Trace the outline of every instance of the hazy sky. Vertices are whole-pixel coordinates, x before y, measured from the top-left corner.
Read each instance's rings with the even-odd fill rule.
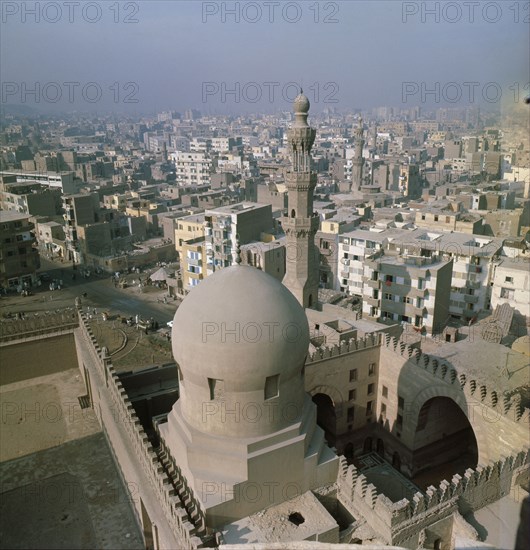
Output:
[[[529,47],[528,2],[419,2],[381,1],[211,2],[174,0],[118,2],[112,0],[23,2],[2,0],[0,72],[3,105],[20,103],[43,110],[126,111],[153,112],[171,108],[181,110],[192,107],[207,113],[269,112],[290,108],[289,101],[295,94],[294,82],[302,84],[316,111],[330,105],[341,109],[383,106],[450,106],[520,100],[529,93]]]

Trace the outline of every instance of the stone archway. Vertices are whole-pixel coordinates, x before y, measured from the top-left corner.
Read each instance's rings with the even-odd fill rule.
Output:
[[[332,399],[327,394],[321,393],[317,393],[312,398],[317,407],[317,424],[324,430],[326,439],[330,445],[334,445],[336,437],[336,410]]]
[[[467,415],[455,401],[449,397],[443,396],[435,396],[426,400],[421,407],[416,419],[412,455],[411,474],[419,486],[424,488],[456,473],[462,474],[468,468],[475,468],[478,463],[478,447],[474,431]]]
[[[416,439],[416,434],[418,427],[424,420],[420,415],[421,410],[425,403],[430,400],[437,397],[444,397],[449,399],[463,414],[471,426],[476,441],[476,445],[478,453],[478,463],[487,464],[491,458],[488,440],[488,432],[486,423],[482,418],[488,416],[483,404],[475,401],[468,403],[464,394],[459,387],[450,387],[446,385],[434,385],[425,389],[419,393],[411,404],[407,407],[405,428],[403,434],[402,440],[405,445],[414,452],[416,447],[414,446],[420,442]],[[425,415],[425,411],[421,414]]]
[[[337,430],[337,419],[342,416],[342,406],[343,400],[339,391],[334,387],[326,385],[318,385],[309,391],[314,403],[317,405],[317,424],[324,429],[327,441],[331,446],[335,446]]]

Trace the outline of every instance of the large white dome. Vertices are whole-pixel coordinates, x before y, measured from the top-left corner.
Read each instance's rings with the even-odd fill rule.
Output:
[[[172,332],[173,354],[184,374],[188,372],[223,379],[237,379],[242,384],[253,385],[256,380],[280,372],[284,373],[301,368],[309,347],[309,329],[305,312],[291,292],[274,278],[253,267],[245,266],[233,266],[219,271],[207,278],[187,296],[175,314]]]
[[[305,312],[291,292],[274,278],[253,267],[245,266],[233,266],[219,271],[205,279],[186,297],[174,316],[172,335],[173,353],[181,371],[181,389],[180,396],[182,411],[186,418],[199,429],[210,431],[217,424],[212,417],[205,422],[204,411],[210,401],[215,403],[221,401],[228,406],[275,401],[282,403],[302,403],[304,390],[302,371],[309,344],[309,329]],[[280,418],[267,425],[249,427],[249,434],[277,429],[283,422]],[[228,434],[242,429],[242,425],[232,431],[225,421],[221,431]]]

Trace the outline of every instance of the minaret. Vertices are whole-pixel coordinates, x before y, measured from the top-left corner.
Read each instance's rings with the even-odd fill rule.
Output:
[[[373,130],[372,135],[372,159],[373,157],[374,159],[377,154],[377,133],[378,135],[377,126],[377,122],[374,122]]]
[[[316,186],[317,176],[311,169],[311,149],[315,139],[316,131],[308,125],[307,120],[310,104],[302,89],[294,101],[295,121],[287,133],[288,140],[291,153],[292,165],[291,169],[286,171],[286,184],[288,191],[288,216],[282,219],[282,223],[286,236],[286,272],[283,283],[298,300],[304,308],[315,308],[318,300],[319,265],[319,253],[314,244],[314,237],[319,225],[319,219],[317,214],[313,213],[313,192]]]
[[[362,117],[360,118],[356,129],[354,133],[355,140],[354,147],[354,156],[352,160],[352,188],[359,190],[363,184],[363,168],[364,160],[362,156],[363,146],[364,148],[363,125]]]

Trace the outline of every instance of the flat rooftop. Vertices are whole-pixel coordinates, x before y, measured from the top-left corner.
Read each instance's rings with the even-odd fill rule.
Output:
[[[472,333],[469,338],[453,343],[443,343],[428,355],[448,360],[460,373],[464,373],[468,377],[488,384],[492,389],[498,388],[505,392],[517,389],[528,384],[530,377],[530,364],[527,356],[500,344],[488,342],[480,338],[473,338]]]
[[[3,412],[0,433],[0,539],[2,548],[113,549],[144,549],[142,538],[132,511],[131,500],[138,497],[131,486],[126,492],[106,440],[92,408],[83,408],[77,397],[85,393],[84,382],[77,367],[50,374],[1,385],[0,400]]]
[[[333,538],[328,538],[330,533],[336,531],[336,541],[338,541],[339,526],[335,520],[327,511],[310,490],[299,496],[246,517],[225,526],[222,532],[225,544],[237,544],[279,542],[285,543],[303,540],[319,540],[333,542]],[[297,525],[296,519],[303,521]],[[289,520],[290,516],[295,522]]]

